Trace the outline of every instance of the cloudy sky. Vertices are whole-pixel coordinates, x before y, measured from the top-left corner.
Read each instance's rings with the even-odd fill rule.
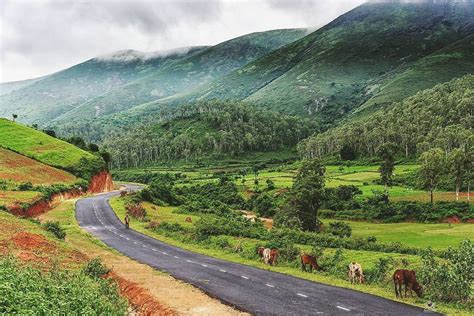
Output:
[[[173,48],[200,45],[212,45],[248,33],[280,28],[306,27],[315,28],[322,26],[336,17],[362,3],[365,0],[160,0],[156,1],[106,0],[75,1],[71,0],[0,0],[0,82],[20,80],[45,75],[68,67],[94,57],[125,49],[134,49],[144,51],[168,50]]]

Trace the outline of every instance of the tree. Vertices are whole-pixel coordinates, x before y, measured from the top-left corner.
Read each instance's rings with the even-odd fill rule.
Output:
[[[448,157],[449,171],[454,181],[456,193],[456,200],[459,201],[459,192],[462,185],[463,179],[466,175],[468,160],[467,162],[467,157],[465,153],[462,149],[456,148],[450,153]]]
[[[348,144],[344,144],[341,148],[339,153],[340,155],[341,160],[354,160],[357,158],[357,154],[353,147],[352,146]]]
[[[322,204],[324,199],[324,180],[325,168],[318,159],[311,159],[303,162],[303,165],[298,172],[293,185],[290,196],[289,203],[301,223],[301,227],[303,230],[314,231],[318,229],[317,220],[318,211]]]
[[[15,122],[15,121],[18,117],[18,115],[16,114],[12,114],[13,122]]]
[[[379,170],[382,182],[386,192],[387,188],[391,183],[395,166],[394,153],[395,155],[395,145],[391,143],[384,143],[379,149],[379,155],[382,160]]]
[[[423,186],[429,190],[430,194],[430,200],[433,205],[433,192],[437,185],[445,167],[445,156],[444,151],[438,148],[435,148],[430,150],[423,153],[422,154],[419,159],[421,166],[420,173],[419,173]]]

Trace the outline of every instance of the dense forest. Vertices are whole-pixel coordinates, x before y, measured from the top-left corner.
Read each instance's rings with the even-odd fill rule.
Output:
[[[297,143],[318,131],[318,125],[308,119],[294,116],[283,115],[270,111],[256,109],[250,105],[243,103],[216,101],[208,101],[181,107],[173,118],[157,125],[144,126],[128,133],[124,136],[105,143],[104,147],[114,156],[114,167],[132,167],[159,162],[182,159],[187,160],[208,157],[236,156],[251,152],[259,152],[274,151],[294,147]]]
[[[313,136],[301,142],[298,146],[300,154],[304,157],[313,157],[338,156],[346,160],[351,160],[361,157],[371,157],[378,156],[378,150],[384,144],[389,143],[394,145],[397,156],[411,158],[417,157],[422,153],[433,148],[442,148],[446,154],[457,148],[471,147],[474,140],[473,128],[474,94],[474,75],[468,75],[420,92],[413,96],[384,110],[379,111],[367,117],[345,123],[338,127]]]

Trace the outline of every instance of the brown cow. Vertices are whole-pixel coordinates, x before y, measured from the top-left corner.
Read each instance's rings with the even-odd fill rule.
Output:
[[[258,254],[260,258],[263,258],[263,254],[265,249],[265,247],[258,247],[257,251],[257,255]]]
[[[356,262],[351,262],[348,266],[348,275],[352,285],[354,283],[357,281],[359,283],[364,283],[365,281],[365,276],[364,276],[361,264],[360,264]]]
[[[317,258],[307,254],[302,254],[301,256],[300,254],[301,264],[302,270],[306,272],[306,265],[309,265],[309,269],[311,273],[313,269],[313,268],[318,271],[321,270],[321,269],[316,260],[316,259]]]
[[[422,286],[418,283],[416,279],[416,274],[414,270],[399,269],[394,272],[393,276],[393,280],[395,288],[396,297],[401,296],[399,297],[403,298],[402,291],[402,285],[405,285],[405,297],[407,297],[407,290],[411,291],[409,292],[411,297],[414,290],[418,297],[421,297],[423,291]]]
[[[278,249],[274,248],[273,247],[270,251],[270,257],[269,264],[275,266],[276,266],[278,262],[278,258],[279,254]]]

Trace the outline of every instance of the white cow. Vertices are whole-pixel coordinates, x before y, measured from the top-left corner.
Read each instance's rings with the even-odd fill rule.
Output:
[[[354,262],[351,262],[348,267],[348,272],[349,280],[350,280],[352,284],[356,282],[360,283],[364,283],[365,282],[365,278],[363,274],[362,266],[358,263]]]

